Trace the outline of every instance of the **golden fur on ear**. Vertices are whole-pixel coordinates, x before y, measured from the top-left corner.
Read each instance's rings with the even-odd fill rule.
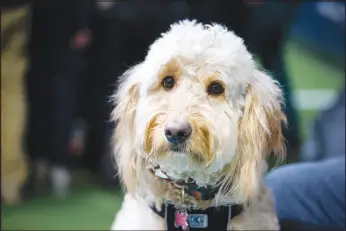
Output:
[[[134,77],[138,68],[138,65],[124,73],[120,80],[120,83],[117,91],[114,96],[114,103],[116,104],[111,116],[116,125],[115,133],[113,135],[113,145],[117,163],[118,172],[127,191],[130,192],[134,189],[136,182],[136,155],[134,149],[133,138],[135,134],[135,130],[134,121],[136,113],[136,108],[139,98],[139,89]]]
[[[244,104],[243,113],[239,123],[238,132],[238,144],[236,156],[229,167],[226,179],[227,182],[223,182],[226,190],[231,194],[243,201],[247,201],[257,198],[259,191],[264,168],[263,161],[273,152],[281,161],[285,156],[285,147],[284,140],[281,129],[282,123],[286,124],[286,118],[282,111],[282,107],[283,99],[281,90],[275,81],[270,77],[264,73],[256,70],[253,81],[247,90]]]

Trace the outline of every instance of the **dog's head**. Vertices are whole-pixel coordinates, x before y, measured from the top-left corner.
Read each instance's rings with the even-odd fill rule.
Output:
[[[261,163],[272,151],[280,156],[284,154],[284,147],[280,123],[286,119],[281,110],[282,94],[276,82],[266,74],[256,69],[255,63],[240,38],[220,25],[204,25],[189,21],[184,21],[172,26],[170,30],[152,44],[144,61],[130,69],[123,75],[115,98],[116,106],[112,115],[117,124],[114,140],[121,177],[128,191],[134,191],[139,182],[144,181],[142,171],[152,168],[158,168],[171,180],[181,180],[194,179],[198,185],[221,185],[222,193],[237,196],[239,200],[247,200],[257,194],[262,176]]]

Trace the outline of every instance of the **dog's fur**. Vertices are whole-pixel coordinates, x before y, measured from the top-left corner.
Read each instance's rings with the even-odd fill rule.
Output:
[[[27,64],[27,59],[23,51],[28,37],[29,21],[29,6],[24,6],[18,7],[11,9],[2,9],[1,20],[1,38],[2,42],[1,67],[1,196],[4,202],[8,204],[18,203],[20,200],[20,191],[27,177],[28,167],[22,147],[22,141],[24,130],[26,114],[26,110],[24,86],[24,75]]]
[[[126,189],[126,195],[121,209],[117,215],[112,227],[113,230],[164,230],[164,221],[148,207],[155,203],[160,211],[162,202],[169,201],[177,206],[191,207],[204,209],[213,206],[241,203],[245,205],[244,211],[238,216],[232,219],[230,228],[234,230],[240,229],[247,230],[255,229],[278,230],[279,226],[270,194],[263,184],[263,177],[267,169],[266,159],[271,152],[281,158],[285,155],[284,141],[281,132],[281,124],[287,121],[281,110],[282,102],[282,93],[277,83],[265,73],[258,70],[252,57],[243,44],[243,40],[221,25],[204,25],[188,20],[172,25],[170,30],[152,44],[144,61],[129,70],[123,75],[114,99],[116,106],[111,117],[117,124],[114,139],[115,150],[120,176]],[[219,192],[213,200],[201,201],[187,195],[181,202],[181,190],[167,181],[156,176],[148,169],[159,167],[172,180],[185,180],[192,177],[199,186],[220,186]],[[187,121],[192,125],[192,134],[183,153],[177,153],[170,150],[164,134],[164,126],[172,120]],[[208,95],[206,90],[209,84],[215,81],[220,82],[225,88],[224,94],[217,96]],[[176,84],[172,90],[164,90],[160,82],[166,76],[173,76]]]

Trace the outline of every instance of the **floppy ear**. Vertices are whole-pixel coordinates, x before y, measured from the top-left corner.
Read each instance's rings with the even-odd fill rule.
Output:
[[[119,175],[127,191],[130,192],[134,189],[136,182],[136,161],[137,159],[133,143],[135,132],[135,128],[134,121],[136,113],[136,108],[139,98],[139,90],[137,74],[138,72],[139,66],[137,65],[124,73],[121,77],[118,88],[113,98],[114,99],[115,107],[111,114],[111,118],[116,124],[116,128],[112,138],[117,165]]]
[[[276,81],[263,72],[256,70],[253,75],[253,79],[247,90],[243,109],[243,113],[238,126],[238,146],[236,155],[234,161],[230,168],[232,181],[231,186],[231,193],[236,193],[244,201],[257,198],[259,191],[264,169],[263,162],[271,153],[275,154],[279,159],[285,158],[285,147],[284,140],[281,129],[282,124],[286,124],[286,118],[282,111],[282,107],[283,99],[282,92]]]

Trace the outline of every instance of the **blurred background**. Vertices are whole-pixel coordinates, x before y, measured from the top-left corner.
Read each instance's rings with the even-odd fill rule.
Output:
[[[306,161],[322,159],[324,155],[345,155],[345,10],[345,2],[295,2],[286,3],[278,1],[174,0],[167,1],[151,0],[102,1],[92,0],[48,1],[18,1],[12,0],[1,6],[1,169],[2,229],[7,230],[78,230],[107,230],[123,199],[116,177],[116,167],[111,155],[110,136],[115,126],[108,121],[110,112],[109,96],[115,91],[117,77],[128,67],[144,59],[148,46],[175,21],[186,18],[194,18],[206,23],[220,22],[243,38],[246,44],[261,65],[278,80],[284,89],[289,127],[284,132],[288,145],[287,162]]]

